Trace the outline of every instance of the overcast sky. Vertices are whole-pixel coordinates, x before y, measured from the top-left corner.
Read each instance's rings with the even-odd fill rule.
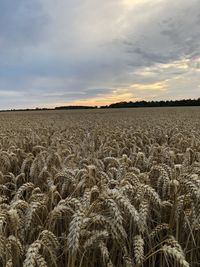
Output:
[[[200,0],[79,0],[0,0],[0,109],[36,107],[52,107],[65,104],[98,105],[121,101],[149,100],[195,98],[200,97]]]

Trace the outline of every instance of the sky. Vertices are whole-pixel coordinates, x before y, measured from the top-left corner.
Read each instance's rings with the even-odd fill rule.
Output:
[[[63,105],[105,105],[121,101],[154,100],[164,100],[190,98],[200,98],[200,0],[71,0],[0,0],[0,109],[47,107],[53,107]]]

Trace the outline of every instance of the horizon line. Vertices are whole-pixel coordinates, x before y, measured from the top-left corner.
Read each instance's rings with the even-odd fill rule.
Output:
[[[191,99],[192,98],[187,99],[163,100],[152,100],[146,101],[148,100],[129,101],[123,101],[112,103],[108,105],[103,105],[99,106],[95,105],[66,105],[51,107],[52,108],[45,107],[25,108],[20,108],[4,109],[0,109],[0,112],[21,111],[28,111],[57,110],[62,110],[67,109],[71,110],[80,109],[101,109],[106,108],[104,109],[111,108],[125,108],[154,107],[167,107],[171,105],[172,107],[181,106],[200,106],[200,96],[199,98],[195,98]],[[185,104],[180,102],[185,102],[183,101],[187,102]],[[178,105],[178,104],[182,104],[183,105]],[[125,106],[120,106],[120,105],[124,105]],[[143,106],[140,104],[144,104]]]

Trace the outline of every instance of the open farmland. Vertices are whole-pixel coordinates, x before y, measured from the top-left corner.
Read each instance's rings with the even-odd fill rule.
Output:
[[[0,113],[0,266],[28,267],[45,266],[84,267],[88,266],[111,267],[158,266],[162,267],[175,266],[200,266],[200,108],[147,108],[143,109],[55,111],[16,112]]]

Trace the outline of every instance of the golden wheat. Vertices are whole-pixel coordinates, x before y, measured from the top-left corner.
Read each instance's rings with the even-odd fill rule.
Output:
[[[112,267],[156,266],[167,267],[171,266],[198,267],[200,262],[200,117],[199,108],[149,108],[143,109],[65,111],[45,111],[0,113],[0,266],[27,267],[54,267],[58,266],[77,267]]]

